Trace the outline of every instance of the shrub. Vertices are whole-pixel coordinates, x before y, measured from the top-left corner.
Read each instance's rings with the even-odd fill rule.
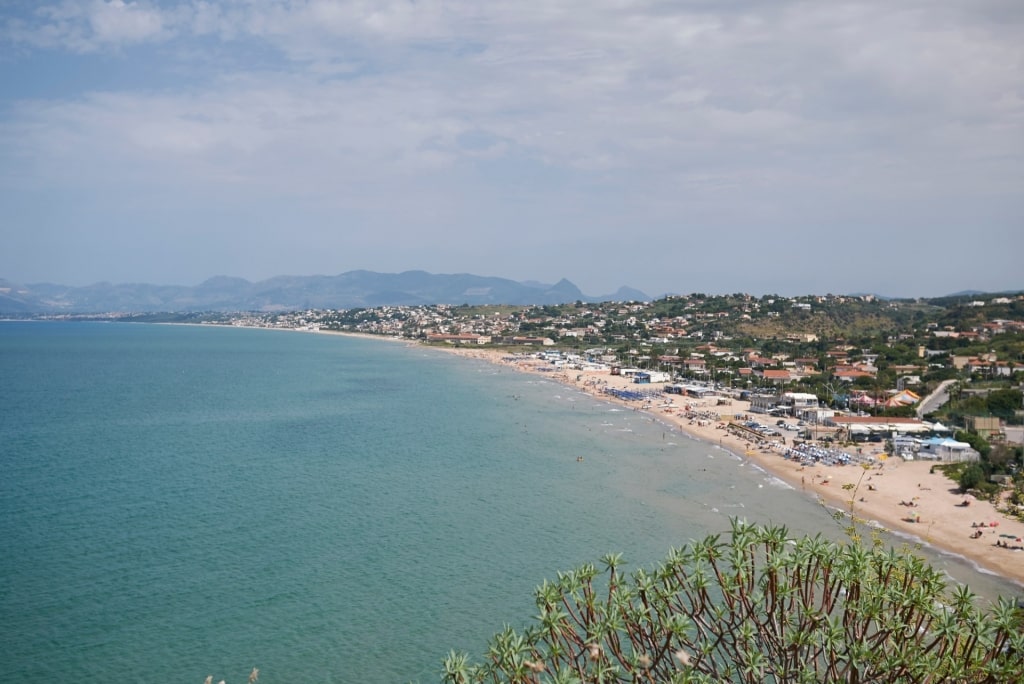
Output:
[[[962,492],[966,492],[971,489],[976,489],[986,482],[985,477],[985,473],[981,466],[976,463],[972,463],[963,470],[959,477],[959,485]]]
[[[536,589],[537,623],[520,633],[508,627],[493,637],[482,663],[471,663],[467,654],[450,653],[444,664],[444,681],[453,684],[492,682],[608,683],[615,682],[1013,682],[1024,669],[1024,641],[1018,609],[1005,598],[985,610],[975,607],[975,596],[963,586],[948,592],[943,575],[913,554],[852,544],[837,544],[816,536],[791,540],[784,527],[762,527],[734,521],[728,538],[715,534],[681,549],[673,549],[658,567],[623,575],[619,555],[603,557],[604,571],[589,563]]]

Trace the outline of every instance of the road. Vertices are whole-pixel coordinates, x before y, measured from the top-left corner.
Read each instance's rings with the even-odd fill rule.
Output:
[[[949,398],[948,391],[948,387],[958,381],[954,379],[944,381],[930,394],[921,401],[916,410],[916,417],[921,418],[925,415],[934,411],[947,402]]]
[[[1006,442],[1014,444],[1024,444],[1024,427],[1020,426],[1004,426],[1004,431],[1006,435]]]

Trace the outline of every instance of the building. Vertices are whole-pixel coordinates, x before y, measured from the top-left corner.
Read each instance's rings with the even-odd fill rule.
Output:
[[[485,345],[491,343],[491,337],[487,335],[483,335],[468,333],[462,333],[458,334],[427,334],[427,342],[443,342],[453,344],[466,344]]]
[[[511,343],[519,345],[532,345],[553,346],[554,342],[551,338],[529,337],[517,337],[512,338]]]
[[[777,411],[781,398],[775,395],[769,395],[755,394],[750,396],[750,411],[754,413],[768,413]]]
[[[767,382],[771,382],[778,385],[782,385],[791,380],[792,376],[788,370],[765,369],[760,373],[761,377]]]
[[[847,416],[836,416],[825,422],[840,428],[845,431],[851,441],[879,441],[892,438],[897,435],[917,434],[922,435],[930,434],[933,430],[932,426],[916,418],[875,416]]]
[[[1004,436],[1003,428],[999,418],[990,416],[985,417],[981,416],[967,416],[965,419],[966,425],[969,430],[974,432],[989,441],[994,436]]]
[[[967,443],[957,441],[947,437],[935,437],[919,442],[920,446],[917,457],[950,462],[971,461],[976,461],[980,459],[980,454]]]
[[[668,382],[671,379],[670,374],[664,372],[654,371],[645,371],[634,374],[633,382],[639,384],[662,383]]]
[[[797,415],[801,411],[809,409],[816,409],[819,405],[819,401],[817,395],[806,393],[786,392],[782,394],[780,405],[786,407],[791,415]]]

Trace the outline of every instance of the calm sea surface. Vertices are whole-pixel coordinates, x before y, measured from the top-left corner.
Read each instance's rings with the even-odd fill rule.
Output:
[[[643,414],[595,400],[553,382],[431,350],[377,340],[247,329],[117,324],[1,322],[0,344],[0,680],[33,682],[202,682],[207,674],[234,684],[257,665],[261,682],[437,682],[443,656],[452,649],[481,655],[487,638],[507,623],[522,628],[533,616],[532,590],[544,579],[611,551],[623,552],[633,567],[651,566],[671,547],[728,527],[730,516],[786,524],[795,533],[841,534],[825,509],[732,454],[672,431]],[[945,555],[932,560],[985,595],[1008,594],[1017,589]]]

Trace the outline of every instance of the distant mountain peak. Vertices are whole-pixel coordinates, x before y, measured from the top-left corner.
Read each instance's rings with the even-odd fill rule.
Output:
[[[207,279],[200,284],[197,288],[218,288],[229,287],[246,286],[251,285],[250,281],[237,277],[218,275]]]
[[[640,302],[649,301],[650,297],[642,291],[626,286],[620,286],[616,292],[606,298],[613,301],[635,301]]]
[[[576,285],[564,278],[563,278],[554,285],[547,288],[546,292],[553,293],[561,293],[567,296],[571,296],[577,299],[584,299],[585,297]]]
[[[2,281],[9,289],[0,300],[0,313],[95,313],[221,311],[276,311],[309,309],[343,309],[392,305],[472,304],[553,305],[580,301],[599,302],[607,299],[585,295],[565,277],[553,285],[466,274],[433,274],[418,269],[395,274],[358,270],[331,276],[277,276],[258,282],[223,275],[211,277],[196,287],[98,283],[80,288],[48,284],[22,286]],[[637,300],[647,296],[634,290]]]

